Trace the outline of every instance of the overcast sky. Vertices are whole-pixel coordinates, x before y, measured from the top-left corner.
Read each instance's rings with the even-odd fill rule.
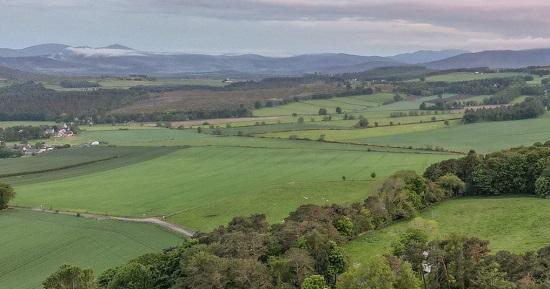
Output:
[[[491,49],[516,49],[550,47],[550,0],[333,0],[0,0],[0,47],[18,48],[43,43],[61,43],[72,45],[97,47],[117,43],[148,51],[207,53],[212,54],[239,53],[256,53],[268,55],[290,55],[310,53],[339,52],[367,55],[387,55],[423,49],[444,49],[455,48],[475,51]]]

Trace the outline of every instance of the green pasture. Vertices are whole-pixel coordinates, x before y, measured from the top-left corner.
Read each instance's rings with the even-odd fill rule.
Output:
[[[177,245],[181,242],[181,238],[158,227],[147,224],[127,223],[116,221],[87,219],[64,215],[11,209],[0,213],[0,227],[3,231],[0,235],[0,280],[0,288],[13,289],[39,289],[43,280],[63,264],[72,264],[87,268],[92,268],[98,274],[109,268],[121,265],[131,259],[146,253],[158,252],[162,249]]]
[[[547,114],[539,118],[534,119],[494,122],[486,122],[471,124],[459,124],[432,130],[404,132],[404,133],[383,136],[360,138],[357,141],[371,144],[422,147],[430,146],[438,146],[453,150],[466,151],[472,149],[484,153],[521,145],[530,145],[536,142],[545,142],[550,140],[550,114]]]
[[[526,197],[490,197],[486,198],[470,198],[451,200],[438,205],[421,214],[421,219],[395,224],[381,230],[370,232],[346,245],[346,252],[354,262],[361,262],[374,255],[380,255],[389,252],[391,245],[398,237],[403,232],[410,228],[427,228],[431,239],[442,239],[453,233],[477,237],[490,241],[490,247],[493,253],[502,250],[506,250],[517,253],[538,249],[544,246],[550,245],[550,226],[546,226],[550,213],[548,209],[550,200]]]
[[[370,174],[375,171],[379,180],[398,170],[407,169],[421,171],[430,164],[454,156],[441,154],[369,152],[365,149],[357,150],[356,146],[334,145],[301,141],[298,148],[271,147],[257,148],[250,147],[210,146],[183,149],[148,160],[118,168],[55,180],[18,185],[14,186],[18,194],[13,203],[20,206],[49,208],[130,216],[149,216],[168,215],[170,220],[192,229],[209,230],[226,222],[235,216],[266,212],[271,222],[279,221],[298,205],[308,203],[345,203],[362,200],[372,191]],[[342,176],[346,176],[348,181],[342,182]]]
[[[423,123],[418,123],[403,125],[397,125],[385,127],[374,127],[363,129],[352,129],[330,130],[310,130],[287,132],[279,132],[262,134],[263,137],[282,138],[288,138],[293,135],[301,138],[318,139],[320,135],[324,135],[326,140],[330,141],[347,142],[353,142],[360,143],[364,141],[366,144],[370,138],[385,136],[389,136],[407,134],[413,132],[421,132],[441,129],[446,127],[445,122],[437,121],[434,122],[428,121]],[[458,125],[456,121],[452,121],[453,125]],[[396,125],[399,118],[396,118]]]
[[[319,109],[324,107],[331,114],[335,114],[336,107],[340,107],[344,112],[353,113],[364,111],[370,108],[380,106],[385,102],[393,99],[393,94],[389,93],[378,93],[371,95],[366,95],[342,97],[338,97],[329,99],[294,102],[289,104],[267,108],[258,109],[252,113],[256,116],[284,116],[291,115],[294,113],[301,115],[318,115]]]
[[[101,171],[122,167],[132,164],[155,158],[174,151],[176,148],[164,147],[100,147],[92,147],[61,149],[31,157],[0,159],[0,182],[10,183],[12,185],[56,180]]]

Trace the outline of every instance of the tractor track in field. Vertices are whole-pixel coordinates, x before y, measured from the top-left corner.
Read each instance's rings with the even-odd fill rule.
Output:
[[[193,237],[196,233],[196,232],[182,227],[178,225],[168,222],[160,218],[156,217],[140,218],[124,217],[108,215],[97,214],[87,213],[82,213],[67,211],[59,211],[49,210],[38,208],[33,208],[19,207],[13,206],[12,208],[20,210],[25,210],[53,214],[59,214],[71,216],[79,216],[85,218],[99,220],[112,220],[124,222],[137,223],[153,224],[170,231],[183,236],[188,237]]]

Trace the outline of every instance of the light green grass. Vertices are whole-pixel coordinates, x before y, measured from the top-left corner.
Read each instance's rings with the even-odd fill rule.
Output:
[[[164,147],[101,147],[93,147],[61,149],[31,157],[0,159],[0,176],[11,174],[20,174],[15,176],[0,178],[1,182],[9,183],[13,185],[56,180],[101,171],[117,168],[155,158],[174,151],[176,148]]]
[[[440,129],[445,127],[444,122],[426,122],[424,123],[406,125],[398,125],[386,127],[376,127],[364,129],[353,129],[331,130],[310,130],[287,132],[280,132],[264,134],[261,136],[277,138],[287,138],[291,135],[295,135],[301,138],[317,139],[321,135],[325,135],[325,139],[330,141],[349,142],[355,142],[360,143],[360,140],[367,139],[368,144],[368,138],[374,137],[389,136],[407,134],[407,133],[428,131]],[[393,119],[397,123],[400,118]]]
[[[380,178],[402,169],[421,171],[434,162],[450,158],[449,155],[374,152],[334,149],[315,149],[315,147],[326,148],[317,142],[301,142],[314,148],[287,149],[231,147],[199,147],[184,149],[144,162],[110,170],[70,178],[16,186],[17,196],[13,203],[22,206],[62,209],[121,215],[142,216],[177,214],[169,219],[193,229],[208,230],[226,222],[234,216],[268,212],[269,221],[279,221],[298,205],[306,203],[342,203],[364,199],[371,191],[368,181],[359,186],[352,182],[341,182],[341,177],[345,176],[350,180],[368,180],[371,172],[375,171]]]
[[[428,145],[439,146],[453,150],[466,151],[472,149],[482,153],[495,151],[516,146],[525,145],[530,145],[536,142],[544,142],[550,140],[550,113],[536,119],[494,122],[487,122],[463,125],[457,125],[430,130],[405,133],[376,137],[369,137],[357,140],[371,144],[399,145],[397,146],[409,145],[416,147],[424,147]]]
[[[494,253],[500,250],[506,250],[518,253],[537,249],[550,244],[550,226],[547,225],[547,221],[550,217],[550,200],[525,197],[508,197],[504,198],[492,197],[490,198],[468,198],[447,201],[427,211],[421,215],[423,219],[436,221],[435,229],[429,231],[431,239],[439,239],[446,238],[449,234],[456,233],[477,237],[490,241],[490,248]],[[403,222],[378,231],[373,231],[348,244],[345,250],[355,263],[367,260],[370,256],[388,253],[392,243],[396,240],[400,233],[411,227],[413,222]]]
[[[452,73],[432,76],[426,78],[426,81],[433,82],[441,81],[448,82],[454,82],[467,81],[487,79],[494,78],[505,78],[509,77],[522,76],[527,75],[522,73],[509,72],[499,73],[484,73],[462,72],[456,72]]]
[[[153,225],[120,222],[105,220],[101,221],[70,216],[18,210],[0,211],[0,245],[0,288],[13,289],[42,289],[41,282],[61,265],[66,263],[94,269],[98,274],[109,268],[121,265],[131,259],[146,253],[153,252],[179,244],[182,240],[177,236]]]
[[[317,115],[321,107],[327,109],[328,113],[335,114],[336,107],[340,107],[344,111],[351,113],[364,111],[370,108],[379,106],[393,98],[393,94],[389,93],[378,93],[371,95],[352,96],[344,97],[338,97],[322,100],[312,100],[296,102],[284,105],[267,108],[258,109],[252,113],[256,116],[272,116],[291,115],[294,113],[301,115]]]

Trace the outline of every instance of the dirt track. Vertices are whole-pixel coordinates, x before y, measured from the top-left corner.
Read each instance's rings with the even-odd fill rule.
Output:
[[[147,223],[156,225],[178,234],[186,237],[190,237],[194,236],[196,232],[165,221],[159,218],[137,218],[121,217],[106,215],[102,215],[86,213],[80,213],[80,217],[99,220],[113,220],[126,222],[143,223]],[[78,213],[73,212],[63,211],[56,211],[48,210],[37,208],[30,208],[14,207],[14,209],[23,210],[27,210],[46,213],[56,214],[60,214],[74,216]]]

